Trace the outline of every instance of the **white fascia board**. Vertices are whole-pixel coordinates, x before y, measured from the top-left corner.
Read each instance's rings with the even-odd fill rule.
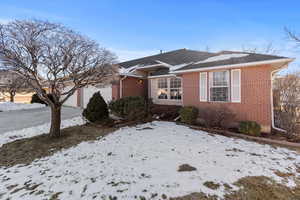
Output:
[[[160,75],[152,76],[148,76],[148,79],[157,78],[169,77],[173,77],[177,75],[174,74],[168,74],[164,75]]]
[[[132,77],[139,78],[144,78],[144,76],[132,74],[128,74],[122,73],[118,75],[123,76]]]
[[[161,66],[165,66],[165,65],[161,63],[159,64],[149,65],[141,67],[136,68],[136,70],[143,69],[145,69],[153,67]]]
[[[267,64],[271,64],[285,62],[291,62],[295,60],[295,58],[287,58],[283,59],[279,59],[264,61],[253,62],[245,63],[236,64],[228,65],[222,65],[218,66],[204,67],[195,69],[181,70],[175,71],[169,73],[176,74],[186,73],[193,72],[197,72],[211,70],[218,69],[235,68],[237,67],[240,68],[253,66]]]

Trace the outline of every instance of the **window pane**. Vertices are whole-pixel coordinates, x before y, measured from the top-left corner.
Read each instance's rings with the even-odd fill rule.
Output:
[[[179,78],[171,78],[170,81],[170,88],[181,88],[181,79]]]
[[[229,85],[228,81],[229,82],[228,78],[229,74],[228,71],[220,71],[216,72],[213,72],[213,86],[227,86]]]
[[[158,88],[168,88],[167,79],[165,78],[161,78],[163,79],[158,79]]]
[[[181,89],[170,89],[170,99],[182,100],[181,99],[182,93]]]
[[[212,87],[214,88],[210,88],[210,100],[213,101],[228,101],[228,87]]]
[[[158,99],[168,99],[167,91],[169,90],[165,89],[158,89]]]

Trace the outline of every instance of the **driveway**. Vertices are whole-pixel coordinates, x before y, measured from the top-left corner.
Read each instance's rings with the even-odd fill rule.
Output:
[[[0,112],[0,134],[3,133],[10,131],[17,130],[25,128],[32,127],[50,122],[51,113],[49,107],[44,107],[46,108],[41,108],[26,110],[19,110],[3,112]],[[62,109],[62,120],[80,116],[82,112],[82,110],[78,108],[64,107]]]

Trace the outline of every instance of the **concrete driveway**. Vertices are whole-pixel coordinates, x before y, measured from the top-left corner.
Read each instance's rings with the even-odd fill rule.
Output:
[[[0,134],[3,133],[10,131],[17,130],[25,128],[32,127],[50,122],[51,113],[49,107],[44,107],[46,108],[41,108],[26,110],[19,110],[3,112],[0,112]],[[64,107],[62,109],[62,120],[80,116],[82,112],[82,110],[78,108]]]

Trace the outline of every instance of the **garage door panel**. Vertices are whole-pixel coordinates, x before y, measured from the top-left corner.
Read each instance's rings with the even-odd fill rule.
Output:
[[[98,88],[94,86],[88,86],[83,89],[83,106],[85,109],[90,99],[93,95],[95,93],[99,91],[101,94],[103,98],[106,102],[108,102],[112,100],[112,89],[111,85],[101,88]]]
[[[77,107],[77,91],[75,91],[73,95],[72,95],[65,101],[64,105],[67,106]],[[64,88],[63,92],[69,91],[72,87],[73,86],[66,86],[68,87]],[[63,98],[66,96],[61,97]]]

